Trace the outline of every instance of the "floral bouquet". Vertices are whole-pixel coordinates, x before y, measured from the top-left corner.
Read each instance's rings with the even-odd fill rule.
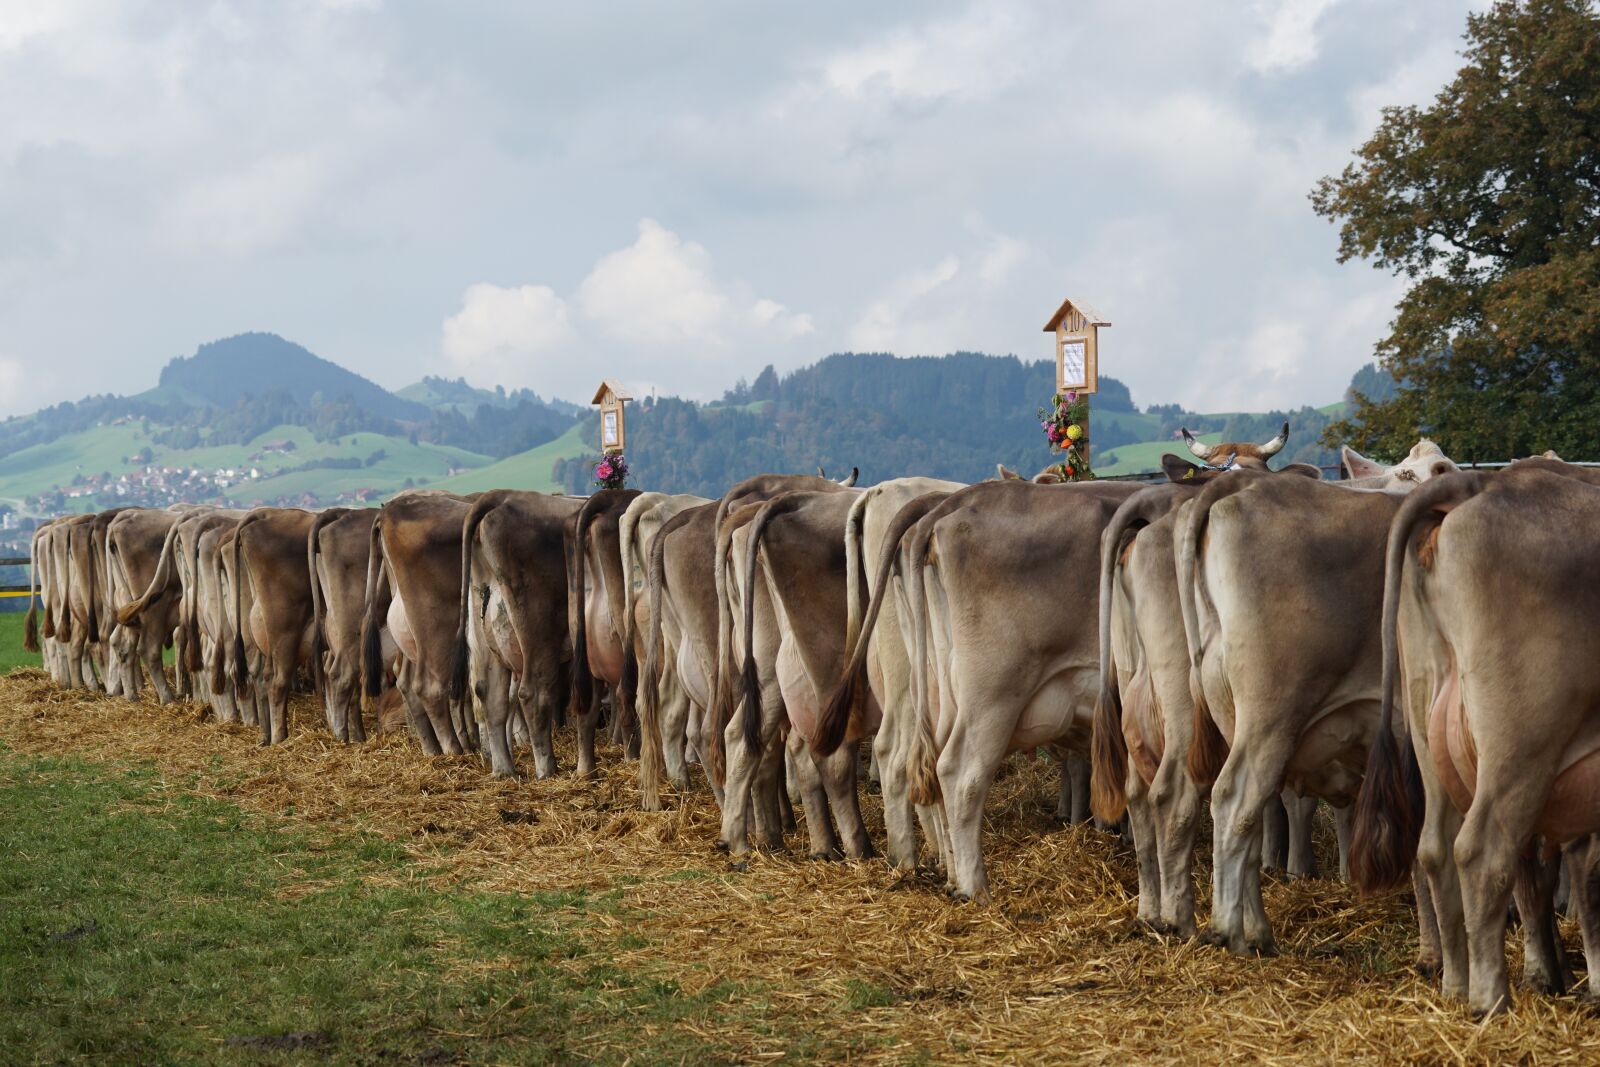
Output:
[[[1050,409],[1041,408],[1038,413],[1043,431],[1053,451],[1062,453],[1061,471],[1068,481],[1090,480],[1094,478],[1088,459],[1089,440],[1085,424],[1088,413],[1088,398],[1070,390],[1053,396]]]
[[[625,489],[629,468],[624,455],[621,452],[605,455],[595,468],[595,484],[602,489]]]

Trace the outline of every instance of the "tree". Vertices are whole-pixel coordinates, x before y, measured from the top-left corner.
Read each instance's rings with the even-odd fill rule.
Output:
[[[1321,180],[1310,197],[1318,214],[1341,222],[1339,260],[1363,259],[1411,280],[1388,336],[1377,345],[1381,365],[1400,386],[1389,398],[1353,391],[1352,417],[1329,426],[1325,441],[1345,440],[1391,458],[1407,449],[1419,432],[1432,436],[1456,459],[1501,460],[1553,448],[1567,456],[1600,457],[1600,16],[1592,0],[1501,0],[1488,11],[1468,17],[1464,66],[1429,107],[1387,107],[1377,130],[1340,175]]]

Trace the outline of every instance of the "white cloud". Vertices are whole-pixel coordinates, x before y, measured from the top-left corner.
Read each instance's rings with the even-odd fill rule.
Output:
[[[565,301],[547,286],[527,285],[507,288],[488,283],[476,283],[465,290],[460,311],[443,322],[441,345],[444,356],[463,373],[483,382],[518,387],[535,383],[547,357],[563,350],[574,338]]]
[[[823,82],[830,89],[851,97],[880,93],[909,99],[986,98],[1015,83],[1026,73],[1037,50],[1029,32],[1031,21],[1025,10],[1004,2],[976,4],[957,16],[923,25],[898,28],[871,42],[841,50],[822,63]]]
[[[940,354],[958,350],[1002,351],[1006,347],[991,332],[997,299],[1006,292],[1009,281],[1032,253],[1024,242],[1004,234],[984,234],[984,244],[967,255],[946,254],[930,266],[913,269],[892,282],[865,306],[848,332],[849,346],[860,351],[888,351],[899,355]]]
[[[1247,52],[1247,61],[1258,73],[1271,74],[1291,72],[1305,66],[1318,56],[1317,22],[1339,0],[1274,0],[1259,9],[1266,17],[1265,31],[1253,40]]]
[[[718,343],[728,301],[710,277],[710,256],[702,245],[684,240],[647,217],[638,223],[638,239],[629,247],[604,255],[581,284],[577,293],[577,306],[607,332],[625,340],[670,339]]]

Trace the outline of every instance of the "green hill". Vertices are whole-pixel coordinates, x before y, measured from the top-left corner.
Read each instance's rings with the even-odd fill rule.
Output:
[[[594,450],[595,429],[592,422],[580,422],[560,437],[536,448],[462,474],[440,480],[429,487],[465,494],[499,488],[512,488],[543,492],[558,492],[562,487],[555,477],[553,469],[557,461],[577,459]]]

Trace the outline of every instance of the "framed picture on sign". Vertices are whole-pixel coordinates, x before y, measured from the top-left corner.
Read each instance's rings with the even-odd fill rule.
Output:
[[[1060,357],[1058,363],[1058,390],[1082,390],[1088,385],[1088,339],[1084,337],[1066,337],[1060,341]]]
[[[619,411],[613,408],[602,412],[602,446],[608,448],[620,445],[619,424]]]

